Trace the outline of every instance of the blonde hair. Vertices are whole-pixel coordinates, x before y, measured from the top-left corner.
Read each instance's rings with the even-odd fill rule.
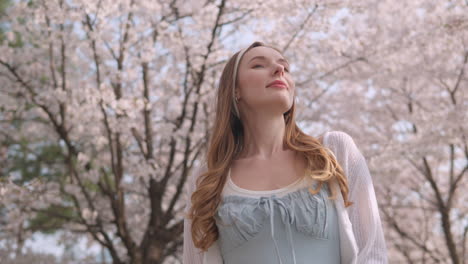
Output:
[[[218,232],[214,217],[221,200],[221,193],[226,182],[228,170],[232,162],[239,154],[244,143],[243,124],[235,113],[233,96],[235,67],[237,58],[242,51],[246,52],[254,47],[263,46],[275,49],[281,53],[277,48],[265,45],[261,42],[254,42],[249,47],[234,54],[228,61],[223,70],[220,80],[217,95],[215,118],[211,136],[208,144],[208,148],[205,162],[207,170],[200,174],[196,182],[196,187],[191,196],[191,205],[187,217],[192,220],[191,232],[194,246],[205,252],[218,238]],[[332,181],[336,181],[340,188],[346,208],[354,203],[348,201],[348,182],[341,167],[338,163],[333,154],[328,151],[319,140],[302,132],[295,122],[295,102],[292,106],[284,115],[285,127],[284,144],[290,149],[303,156],[308,162],[304,173],[309,177],[317,181],[317,189],[308,188],[311,194],[315,194],[319,192],[323,184]],[[332,196],[328,199],[336,199],[336,194],[331,187]]]

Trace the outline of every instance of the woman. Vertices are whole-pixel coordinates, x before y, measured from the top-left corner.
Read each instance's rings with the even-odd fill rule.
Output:
[[[184,243],[183,262],[192,264],[297,263],[360,263],[387,263],[387,252],[371,176],[363,156],[349,135],[340,131],[327,132],[318,139],[303,133],[295,123],[295,85],[289,70],[289,63],[278,49],[256,42],[232,56],[222,72],[217,96],[215,120],[206,158],[189,179],[189,189],[184,230]]]

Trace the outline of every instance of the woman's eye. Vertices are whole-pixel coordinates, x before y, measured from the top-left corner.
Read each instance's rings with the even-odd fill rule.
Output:
[[[261,65],[256,65],[252,67],[255,68],[258,66],[263,66]]]

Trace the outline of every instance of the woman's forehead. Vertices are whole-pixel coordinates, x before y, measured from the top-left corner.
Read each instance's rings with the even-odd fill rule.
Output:
[[[263,46],[258,46],[260,47],[255,47],[251,49],[245,53],[242,59],[243,64],[245,64],[249,62],[254,59],[263,59],[267,58],[271,59],[275,61],[279,59],[285,59],[283,55],[279,52],[276,50],[272,48]]]

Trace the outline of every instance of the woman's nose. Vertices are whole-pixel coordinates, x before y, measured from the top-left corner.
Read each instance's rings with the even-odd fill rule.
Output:
[[[275,75],[279,73],[281,74],[279,75],[284,75],[284,66],[280,64],[277,64],[275,67],[275,71],[274,73]]]

